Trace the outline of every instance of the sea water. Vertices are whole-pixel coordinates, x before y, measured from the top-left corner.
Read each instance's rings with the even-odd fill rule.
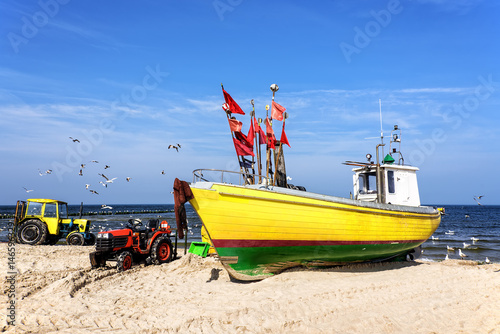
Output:
[[[464,259],[482,262],[488,257],[491,262],[500,263],[500,206],[474,205],[467,206],[459,205],[435,205],[446,208],[440,225],[434,234],[423,245],[423,252],[421,259],[431,261],[437,261],[444,260],[447,254],[449,259],[462,259],[459,255],[459,248],[466,255]],[[96,233],[102,231],[124,228],[129,219],[140,219],[146,224],[151,219],[166,220],[172,227],[176,227],[175,215],[173,203],[163,205],[110,205],[112,209],[102,209],[100,205],[84,205],[82,218],[91,220],[91,232]],[[186,213],[188,221],[188,242],[201,241],[201,221],[196,213],[190,205],[186,204]],[[8,227],[14,219],[1,217],[4,215],[13,215],[15,211],[15,206],[0,206],[0,241],[7,242]],[[69,205],[69,212],[76,219],[80,208],[80,205]],[[448,251],[448,247],[455,249]]]

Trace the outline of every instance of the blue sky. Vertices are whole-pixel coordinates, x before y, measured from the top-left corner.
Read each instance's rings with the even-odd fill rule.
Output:
[[[1,20],[0,87],[0,206],[31,197],[55,198],[72,203],[113,204],[173,203],[172,188],[174,178],[191,181],[194,168],[236,169],[236,158],[222,104],[220,82],[246,112],[251,110],[250,100],[255,99],[257,117],[265,117],[265,105],[271,102],[270,84],[279,84],[276,101],[288,109],[286,129],[291,148],[285,147],[287,172],[293,184],[305,186],[309,191],[347,197],[352,188],[351,168],[341,164],[344,160],[363,160],[366,153],[375,154],[376,137],[380,135],[379,98],[382,102],[383,128],[387,136],[395,123],[402,129],[402,148],[405,162],[419,167],[420,200],[426,204],[474,204],[473,195],[484,195],[482,204],[500,204],[499,177],[490,169],[500,163],[499,135],[500,115],[500,49],[498,40],[500,5],[497,1],[462,0],[318,1],[247,1],[241,0],[108,2],[64,0],[19,1],[1,0],[0,5]],[[99,182],[104,180],[98,173],[117,179],[105,189]],[[237,117],[248,130],[249,115]],[[167,146],[178,142],[182,146],[178,153]],[[79,163],[86,163],[81,177]],[[84,188],[97,190],[99,196]]]

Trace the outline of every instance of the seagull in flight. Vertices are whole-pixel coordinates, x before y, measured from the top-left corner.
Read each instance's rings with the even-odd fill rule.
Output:
[[[53,170],[49,169],[45,171],[46,174],[50,174],[53,172],[51,171]]]
[[[91,184],[85,184],[86,189],[88,190],[88,189],[90,185]]]
[[[83,176],[83,172],[82,169],[80,169],[79,174],[81,176]]]
[[[132,177],[126,177],[126,181],[129,182],[131,178]]]
[[[180,144],[172,145],[172,144],[168,146],[168,150],[169,149],[173,148],[174,149],[178,152],[179,148],[181,147]]]
[[[76,142],[80,143],[81,142],[77,139],[72,137],[68,137],[74,142]]]
[[[112,207],[104,204],[102,206],[101,204],[101,209],[112,209]]]
[[[483,205],[478,201],[485,195],[482,195],[478,196],[474,196],[473,198],[477,203],[479,205]]]
[[[111,167],[109,165],[105,165],[104,169],[107,169]]]
[[[95,191],[90,189],[89,191],[93,194],[97,194],[98,196],[99,193]]]
[[[86,165],[85,164],[81,164],[81,167],[82,169],[85,168]]]
[[[28,193],[33,191],[35,190],[29,190],[25,187],[22,188]]]
[[[107,183],[103,182],[104,181],[99,181],[99,183],[100,183],[105,187],[107,188]]]
[[[95,160],[91,160],[90,162],[95,163],[99,163],[99,162]]]
[[[163,175],[165,175],[165,171],[163,169],[161,173]]]

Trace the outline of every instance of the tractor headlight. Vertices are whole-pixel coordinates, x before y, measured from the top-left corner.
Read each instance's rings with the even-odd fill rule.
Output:
[[[98,239],[110,239],[112,238],[112,234],[110,233],[99,233],[97,236]]]

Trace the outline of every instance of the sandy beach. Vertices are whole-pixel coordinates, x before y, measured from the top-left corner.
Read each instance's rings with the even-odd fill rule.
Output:
[[[112,268],[91,270],[88,255],[94,247],[16,245],[15,306],[15,326],[7,326],[10,287],[5,280],[2,297],[1,328],[8,333],[156,333],[169,332],[192,333],[500,333],[500,264],[479,265],[474,262],[456,260],[433,262],[370,264],[322,269],[295,268],[259,282],[241,283],[232,281],[215,257],[201,258],[189,253],[170,263],[157,266],[137,266],[121,274]],[[7,258],[3,257],[1,268],[6,277],[9,268]],[[7,244],[1,244],[2,254],[7,254]]]

